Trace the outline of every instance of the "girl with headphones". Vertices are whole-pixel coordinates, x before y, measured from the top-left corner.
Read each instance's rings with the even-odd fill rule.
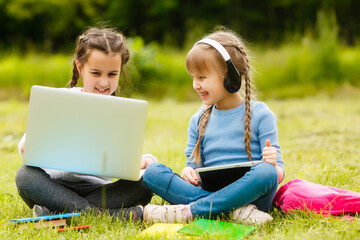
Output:
[[[143,177],[144,181],[152,191],[173,205],[147,205],[144,210],[144,221],[149,222],[187,222],[196,217],[212,218],[223,214],[227,215],[234,221],[249,224],[261,224],[269,222],[273,219],[268,213],[278,186],[284,177],[284,163],[281,156],[276,123],[276,118],[265,103],[253,100],[251,95],[250,67],[244,44],[235,33],[228,31],[217,31],[196,42],[188,54],[186,60],[186,67],[193,80],[193,88],[199,95],[205,106],[191,117],[188,130],[188,140],[185,152],[187,158],[186,165],[180,177],[165,165],[158,163],[151,163],[147,168]],[[199,186],[199,181],[194,169],[201,167],[207,167],[248,161],[261,160],[262,162],[253,167],[243,177],[215,192],[206,191]],[[241,95],[239,91],[242,82],[245,82],[245,98]]]

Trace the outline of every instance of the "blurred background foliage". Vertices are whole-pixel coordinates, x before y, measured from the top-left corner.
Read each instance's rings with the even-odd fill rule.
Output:
[[[342,88],[345,92],[360,87],[360,44],[360,19],[357,12],[360,7],[360,0],[267,0],[263,1],[239,0],[201,0],[195,1],[183,0],[0,0],[0,95],[0,99],[16,98],[27,99],[30,87],[35,84],[59,87],[64,87],[71,77],[71,62],[76,37],[88,26],[94,26],[101,23],[116,27],[126,35],[131,53],[131,61],[127,68],[128,74],[125,78],[131,82],[122,89],[122,95],[127,96],[140,95],[155,99],[172,98],[179,100],[192,100],[197,98],[191,88],[192,82],[185,69],[185,57],[192,44],[217,26],[226,26],[240,34],[246,41],[252,57],[250,61],[258,94],[263,98],[280,98],[301,97],[323,93],[334,96]]]

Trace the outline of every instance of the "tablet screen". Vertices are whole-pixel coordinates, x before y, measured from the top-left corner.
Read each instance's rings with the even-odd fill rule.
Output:
[[[222,169],[212,170],[208,171],[198,172],[199,175],[201,180],[201,185],[203,189],[210,192],[214,192],[219,190],[224,187],[234,182],[244,176],[251,169],[250,165],[246,167],[241,167]]]

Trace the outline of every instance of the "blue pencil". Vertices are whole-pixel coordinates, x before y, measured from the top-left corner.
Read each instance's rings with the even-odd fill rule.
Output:
[[[12,219],[8,222],[11,224],[15,224],[31,222],[37,222],[41,220],[45,220],[45,221],[58,219],[62,219],[76,216],[80,216],[80,213],[66,213],[64,214],[50,215],[35,217],[28,218]]]

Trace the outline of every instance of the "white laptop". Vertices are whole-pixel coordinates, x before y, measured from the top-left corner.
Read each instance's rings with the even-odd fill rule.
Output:
[[[72,91],[67,89],[33,86],[31,90],[26,135],[25,149],[23,157],[24,164],[32,166],[69,171],[106,177],[111,177],[135,181],[139,179],[141,159],[142,154],[148,105],[147,101]]]
[[[263,161],[253,161],[230,164],[208,167],[199,168],[195,169],[197,175],[200,183],[203,189],[210,192],[215,192],[239,179],[245,175],[252,167],[262,162]]]

